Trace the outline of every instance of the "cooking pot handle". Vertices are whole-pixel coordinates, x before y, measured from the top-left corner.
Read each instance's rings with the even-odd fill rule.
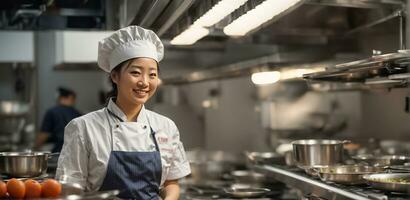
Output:
[[[55,153],[50,153],[48,154],[48,158],[51,158],[55,156],[59,156],[60,154],[60,152],[53,152]]]

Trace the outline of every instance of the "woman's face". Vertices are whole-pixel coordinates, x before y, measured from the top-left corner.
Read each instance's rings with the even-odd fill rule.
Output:
[[[119,73],[112,73],[111,76],[113,82],[117,84],[118,96],[123,99],[130,103],[138,105],[144,104],[149,98],[153,96],[157,88],[159,83],[158,72],[158,66],[156,61],[150,58],[134,58],[124,64],[126,65],[122,67]]]

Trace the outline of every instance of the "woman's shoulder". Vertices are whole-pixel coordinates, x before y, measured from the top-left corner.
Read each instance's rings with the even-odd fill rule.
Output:
[[[106,119],[105,112],[105,108],[104,108],[94,111],[88,113],[76,118],[72,120],[73,123],[82,124],[86,124],[90,123],[101,122]]]
[[[153,111],[146,109],[146,113],[148,117],[150,122],[156,122],[154,123],[159,124],[167,126],[174,127],[176,126],[173,120],[172,120],[166,116],[163,115]]]

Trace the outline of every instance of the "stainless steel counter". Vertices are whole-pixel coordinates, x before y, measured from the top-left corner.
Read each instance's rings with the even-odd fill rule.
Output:
[[[314,196],[326,199],[338,200],[342,199],[367,200],[372,200],[376,199],[381,200],[399,200],[410,199],[410,196],[405,194],[391,193],[385,193],[381,191],[372,189],[365,185],[363,186],[346,186],[338,184],[324,182],[317,178],[312,177],[307,175],[301,170],[297,168],[290,168],[283,166],[273,166],[263,165],[261,166],[254,166],[254,170],[272,177],[279,181],[283,182],[290,187],[298,189],[302,192],[307,196]]]

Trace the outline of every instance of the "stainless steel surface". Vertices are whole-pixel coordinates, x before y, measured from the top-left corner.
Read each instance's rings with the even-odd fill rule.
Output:
[[[371,192],[361,193],[351,191],[338,185],[333,185],[327,184],[319,180],[313,179],[292,170],[293,171],[274,166],[270,166],[264,165],[262,166],[255,166],[254,169],[258,172],[271,176],[280,181],[286,184],[287,186],[301,190],[305,194],[310,194],[327,199],[338,200],[344,200],[348,199],[355,200],[366,200],[375,199],[386,200],[389,198],[385,195]]]
[[[384,167],[365,166],[361,165],[343,165],[339,166],[334,166],[324,167],[316,169],[317,173],[321,180],[350,185],[363,184],[366,182],[363,178],[363,175],[382,172],[386,170]]]
[[[270,189],[264,188],[229,188],[225,189],[225,192],[237,198],[251,198],[262,197],[266,195],[270,192]]]
[[[27,153],[23,152],[0,152],[0,174],[11,177],[37,177],[47,172],[47,161],[51,155],[56,155],[55,153],[53,154],[46,152],[31,152]]]
[[[365,175],[363,178],[374,188],[386,191],[397,192],[406,193],[410,193],[410,173],[380,173],[382,174],[377,174]]]
[[[296,163],[299,167],[305,168],[309,168],[315,166],[324,166],[341,164],[344,160],[343,155],[343,145],[349,141],[333,140],[298,140],[293,142],[292,141],[293,149],[294,159]]]
[[[410,162],[410,157],[401,155],[359,155],[351,157],[358,162],[367,163],[368,165],[379,166],[399,165],[403,165],[405,163]]]

